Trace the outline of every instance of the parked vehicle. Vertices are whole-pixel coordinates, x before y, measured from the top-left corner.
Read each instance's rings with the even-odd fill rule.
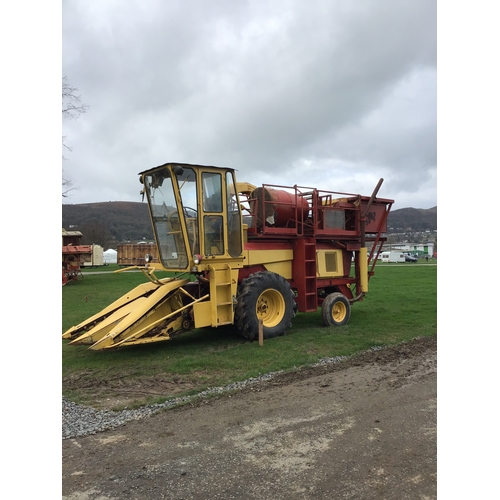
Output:
[[[405,262],[405,255],[400,252],[386,251],[381,253],[382,257],[382,259],[381,257],[382,262],[397,262],[395,263]]]
[[[418,258],[415,256],[410,254],[406,254],[405,257],[405,262],[414,262],[412,263],[418,262]]]
[[[103,247],[99,245],[94,244],[90,245],[91,252],[82,254],[81,259],[81,263],[82,267],[99,267],[105,265],[104,260],[104,256]]]

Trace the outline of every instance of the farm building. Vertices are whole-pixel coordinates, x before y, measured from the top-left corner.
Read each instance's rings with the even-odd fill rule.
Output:
[[[409,243],[395,244],[391,244],[389,249],[387,243],[384,247],[384,250],[392,250],[396,250],[413,254],[416,254],[420,256],[427,256],[431,257],[434,256],[434,242],[428,242],[426,243]]]

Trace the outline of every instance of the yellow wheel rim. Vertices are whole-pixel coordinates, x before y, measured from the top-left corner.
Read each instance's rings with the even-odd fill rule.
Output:
[[[281,293],[273,289],[266,289],[258,298],[256,306],[256,314],[258,319],[262,319],[264,326],[269,328],[278,325],[281,321],[284,315],[285,309],[285,302]]]
[[[345,318],[347,313],[347,309],[344,303],[340,301],[338,301],[333,305],[332,310],[332,316],[334,320],[338,323],[342,322]]]

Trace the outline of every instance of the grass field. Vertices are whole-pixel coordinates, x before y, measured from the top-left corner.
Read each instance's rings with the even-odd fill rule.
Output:
[[[181,335],[173,340],[156,344],[130,347],[115,351],[103,352],[90,351],[86,346],[69,346],[68,341],[62,340],[63,394],[78,402],[92,403],[85,391],[85,387],[68,389],[64,381],[84,376],[86,380],[104,384],[110,378],[135,379],[158,376],[189,382],[191,393],[241,380],[264,373],[290,369],[315,362],[322,358],[351,355],[374,346],[394,344],[420,336],[431,336],[437,334],[437,264],[377,264],[374,277],[369,281],[369,291],[364,301],[353,304],[350,322],[345,327],[323,327],[320,310],[314,313],[298,313],[287,335],[265,341],[263,347],[242,338],[233,327],[199,329]],[[93,270],[84,270],[84,278],[80,281],[64,286],[62,290],[62,323],[63,331],[87,318],[146,279],[141,273],[113,273],[93,274]],[[156,399],[163,401],[171,395],[167,393]],[[105,271],[113,271],[116,266],[107,266]],[[137,403],[152,402],[147,398]]]

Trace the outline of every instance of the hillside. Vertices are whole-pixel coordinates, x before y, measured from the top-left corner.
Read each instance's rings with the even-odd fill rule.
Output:
[[[389,233],[408,231],[416,232],[429,230],[432,231],[437,230],[437,206],[430,209],[425,209],[405,208],[392,211],[389,213],[388,222]]]
[[[67,230],[80,230],[83,234],[82,243],[97,243],[107,248],[122,242],[135,242],[143,240],[152,240],[153,238],[147,203],[135,202],[103,202],[99,203],[79,204],[62,204],[62,227]],[[391,211],[388,220],[389,233],[416,232],[428,230],[432,231],[437,229],[437,207],[426,209],[405,208]]]
[[[108,248],[122,242],[146,240],[152,240],[153,236],[147,202],[102,202],[100,203],[78,204],[62,204],[62,227],[67,230],[80,230],[83,234],[82,244],[96,243]]]

